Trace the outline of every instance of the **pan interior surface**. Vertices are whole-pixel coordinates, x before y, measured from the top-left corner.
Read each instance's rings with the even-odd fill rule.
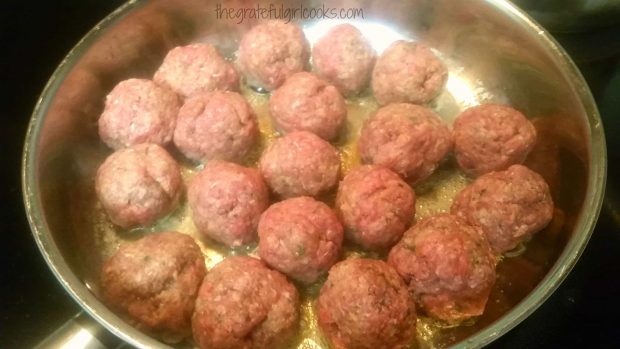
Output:
[[[418,323],[417,346],[421,348],[441,348],[453,345],[468,347],[482,346],[513,327],[542,303],[569,271],[586,244],[600,209],[605,177],[605,147],[599,117],[585,83],[563,51],[535,24],[508,3],[501,1],[416,0],[403,2],[346,1],[303,2],[305,7],[360,8],[365,17],[349,20],[365,34],[379,53],[392,42],[400,39],[420,41],[431,47],[450,69],[445,91],[429,106],[449,123],[465,108],[482,103],[508,104],[520,110],[532,120],[538,132],[538,142],[525,164],[541,174],[549,184],[556,207],[552,223],[512,256],[503,258],[498,265],[498,278],[484,314],[471,323],[449,327],[421,317]],[[182,1],[161,0],[129,3],[102,22],[74,49],[51,79],[34,114],[26,141],[23,174],[26,206],[35,237],[47,261],[63,285],[86,310],[113,332],[136,347],[147,348],[164,345],[134,329],[107,309],[98,299],[98,276],[102,262],[116,250],[121,242],[133,240],[154,231],[175,230],[192,235],[201,245],[209,268],[230,254],[255,254],[254,247],[230,251],[217,246],[201,237],[193,226],[185,202],[170,216],[147,229],[121,230],[109,222],[95,196],[94,179],[97,168],[111,151],[98,138],[97,123],[106,95],[118,82],[130,78],[150,78],[171,48],[195,42],[210,42],[233,61],[241,36],[259,21],[217,18],[216,2],[192,0]],[[448,210],[455,194],[470,182],[449,158],[430,179],[415,187],[418,198],[416,219]],[[361,124],[378,106],[369,91],[347,102],[348,123],[336,144],[343,159],[343,174],[360,162],[355,146]],[[294,348],[328,348],[316,327],[313,303],[321,284],[302,289],[302,329]],[[254,165],[260,153],[277,135],[268,117],[268,96],[245,87],[241,90],[258,115],[262,137],[260,145],[246,160],[246,165]],[[299,21],[311,43],[341,20],[309,19]],[[236,9],[281,3],[232,0],[221,4]],[[189,180],[200,168],[182,161],[184,179]],[[347,246],[344,256],[365,254],[361,251]],[[286,1],[282,6],[293,8],[302,6],[302,2]],[[329,203],[333,201],[333,193],[323,199]],[[192,347],[187,342],[179,347]]]

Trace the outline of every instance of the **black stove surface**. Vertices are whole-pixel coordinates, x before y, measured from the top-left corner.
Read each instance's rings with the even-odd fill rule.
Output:
[[[0,219],[1,244],[0,249],[0,348],[30,348],[80,310],[79,306],[70,298],[55,279],[42,258],[33,240],[24,213],[19,172],[24,137],[32,109],[45,83],[63,57],[80,38],[101,19],[124,2],[119,0],[58,0],[45,2],[5,1],[0,6],[0,149],[3,169],[0,173],[2,188]],[[611,348],[620,346],[620,333],[617,322],[620,311],[620,192],[619,174],[620,148],[620,21],[618,25],[587,33],[555,35],[576,61],[591,87],[602,114],[608,142],[609,162],[608,185],[604,207],[592,238],[579,262],[557,291],[531,316],[509,333],[491,345],[492,348],[544,348],[567,347]]]

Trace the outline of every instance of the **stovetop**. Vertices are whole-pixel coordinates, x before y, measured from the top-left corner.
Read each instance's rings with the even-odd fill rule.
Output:
[[[46,81],[63,57],[80,38],[103,17],[122,4],[120,0],[58,0],[42,2],[22,1],[5,1],[0,6],[0,148],[3,169],[0,174],[3,183],[0,216],[0,348],[30,348],[80,310],[79,306],[70,298],[55,279],[40,255],[32,238],[24,213],[19,175],[22,145],[31,111]],[[583,255],[574,269],[556,292],[531,316],[513,330],[490,346],[494,348],[620,347],[620,332],[617,324],[620,311],[620,187],[618,182],[620,154],[620,20],[618,25],[590,32],[574,34],[554,34],[574,58],[592,89],[602,115],[608,142],[609,163],[608,186],[604,206],[595,231]]]

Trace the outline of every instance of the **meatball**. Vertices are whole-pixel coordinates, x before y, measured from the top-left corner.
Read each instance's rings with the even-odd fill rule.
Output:
[[[123,228],[129,228],[148,225],[171,212],[177,206],[183,185],[179,166],[166,150],[155,144],[145,143],[122,149],[117,151],[108,157],[98,169],[96,177],[96,193],[104,209],[112,222]]]
[[[291,133],[277,140],[265,151],[260,160],[259,167],[269,187],[276,193],[283,197],[308,196],[315,196],[325,192],[337,184],[340,168],[340,158],[335,148],[327,142],[312,133],[300,131]]]
[[[439,116],[429,109],[417,105],[402,103],[397,103],[380,108],[373,116],[366,121],[362,129],[358,145],[362,161],[365,163],[381,165],[389,168],[404,177],[412,183],[418,182],[431,175],[451,149],[453,144],[451,132],[447,126]]]
[[[387,168],[371,165],[366,165],[354,169],[346,175],[340,184],[336,199],[336,208],[347,230],[347,238],[367,249],[374,250],[382,250],[393,246],[402,236],[413,220],[415,212],[415,193],[397,174]]]
[[[266,349],[278,349],[289,343],[297,330],[299,322],[299,295],[295,287],[281,274],[266,267],[260,260],[249,257],[238,256],[228,258],[215,266],[206,277],[200,288],[192,321],[192,326],[195,340],[201,349],[235,349],[239,348]]]
[[[347,112],[345,100],[337,89],[312,73],[301,72],[293,75],[280,87],[273,93],[269,101],[269,107],[271,116],[278,128],[283,132],[304,131],[311,132],[328,141],[336,138],[346,118]]]
[[[506,171],[491,172],[481,176],[457,195],[451,208],[451,212],[459,216],[470,224],[480,227],[496,252],[501,253],[511,250],[519,244],[547,226],[552,219],[554,206],[548,185],[540,175],[521,165],[512,165]]]
[[[310,48],[302,30],[295,24],[274,20],[257,25],[244,35],[239,45],[239,65],[246,78],[247,83],[252,86],[261,88],[271,91],[283,84],[286,79],[295,73],[305,70],[309,57]]]
[[[258,170],[223,161],[211,161],[204,168],[191,182],[188,189],[188,200],[194,222],[198,230],[207,237],[231,247],[236,247],[256,241],[256,230],[261,214],[269,205],[268,190]]]
[[[274,204],[264,212],[258,225],[259,245],[259,253],[262,260],[275,269],[280,271],[292,278],[305,283],[312,283],[325,273],[338,259],[343,239],[343,228],[335,213],[325,204],[310,197],[297,197]]]
[[[118,149],[144,143],[150,143],[165,145],[171,141],[179,108],[179,101],[176,94],[167,87],[158,85],[149,80],[137,79],[131,79],[119,82],[106,98],[104,111],[98,121],[99,134],[104,143],[114,149]]]
[[[480,230],[467,224],[455,216],[447,214],[439,214],[422,220],[406,232],[402,240],[389,252],[388,263],[395,268],[408,285],[414,295],[418,305],[431,317],[450,322],[458,322],[483,313],[490,292],[495,280],[495,258],[491,248]]]
[[[336,26],[331,29],[314,44],[312,51],[312,61],[317,74],[336,86],[343,94],[348,96],[355,95],[367,87],[371,77],[371,73],[376,59],[376,53],[368,41],[357,28],[350,24],[345,23]]]
[[[226,61],[218,52],[215,47],[209,44],[192,44],[190,45],[177,47],[168,52],[162,64],[156,72],[154,76],[154,81],[169,86],[180,95],[185,98],[191,97],[198,94],[215,90],[239,90],[239,78],[237,73],[232,64]]]
[[[469,108],[457,117],[453,126],[456,159],[459,165],[466,173],[476,176],[493,171],[506,170],[510,165],[522,163],[535,144],[537,136],[535,127],[522,113],[508,106],[489,104]]]
[[[174,142],[178,149],[188,158],[197,161],[205,161],[217,159],[221,160],[238,161],[247,155],[258,139],[259,133],[257,118],[251,107],[241,95],[235,92],[215,91],[198,95],[187,100],[180,111],[174,136]]]
[[[100,280],[101,292],[106,303],[124,317],[129,319],[134,326],[157,336],[168,342],[177,342],[191,334],[191,317],[199,287],[206,273],[205,263],[201,250],[192,238],[187,235],[176,232],[163,232],[146,236],[136,241],[122,244],[116,253],[103,264]]]
[[[403,41],[396,41],[382,53],[378,59],[373,71],[371,84],[375,97],[379,104],[383,105],[402,102],[420,104],[427,103],[437,96],[446,82],[448,74],[446,67],[429,48],[419,43]]]
[[[415,325],[416,319],[415,308],[406,286],[395,270],[383,261],[367,259],[348,259],[338,263],[330,269],[328,279],[321,289],[318,301],[318,324],[335,349],[389,349],[405,347],[415,336]]]

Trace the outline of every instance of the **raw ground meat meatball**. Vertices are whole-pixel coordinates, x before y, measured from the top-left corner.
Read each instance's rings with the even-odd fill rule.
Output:
[[[481,176],[457,195],[451,208],[451,212],[457,215],[470,224],[481,227],[494,250],[498,253],[503,253],[512,249],[535,233],[546,227],[552,219],[554,208],[548,185],[540,175],[521,165],[514,165],[503,171],[491,172]]]
[[[338,260],[343,240],[343,228],[335,213],[325,204],[310,197],[299,197],[290,199],[274,204],[263,213],[258,228],[260,257],[270,266],[282,272],[292,278],[305,283],[312,283],[325,273]]]
[[[346,118],[347,112],[345,100],[336,87],[319,78],[314,74],[306,72],[301,72],[293,75],[280,87],[273,93],[269,101],[270,114],[278,129],[285,132],[306,131],[316,134],[327,141],[336,138]]]
[[[520,112],[507,106],[492,104],[484,104],[467,109],[456,118],[453,127],[456,159],[459,165],[466,173],[476,176],[493,171],[506,170],[510,165],[522,163],[535,144],[537,136],[536,130],[531,122]]]
[[[141,330],[151,333],[168,342],[177,342],[191,335],[191,319],[198,290],[206,273],[204,258],[200,249],[193,239],[187,235],[176,232],[163,232],[146,236],[136,241],[122,244],[116,253],[104,263],[100,279],[102,295],[107,304]]]
[[[191,182],[188,189],[188,200],[194,223],[199,231],[207,237],[231,247],[236,247],[256,241],[256,230],[261,214],[269,205],[268,190],[259,171],[253,168],[248,168],[232,163],[220,161],[211,161],[204,168]]]
[[[370,250],[382,250],[393,246],[402,236],[412,222],[415,214],[415,192],[396,173],[384,167],[371,165],[365,165],[354,169],[346,175],[340,184],[336,200],[336,208],[345,226],[348,239]]]
[[[440,214],[422,220],[405,233],[404,237],[391,251],[388,258],[388,263],[395,268],[408,285],[420,307],[431,317],[450,322],[458,322],[483,313],[490,292],[495,280],[495,257],[489,244],[479,229],[468,225],[457,217],[449,214]]]
[[[249,257],[238,256],[228,258],[215,266],[208,274],[200,288],[192,321],[192,326],[195,340],[201,349],[279,349],[289,343],[295,334],[299,324],[299,298],[298,291],[282,274],[266,267],[260,260]]]
[[[314,67],[318,74],[320,76],[336,86],[343,94],[349,96],[357,94],[367,87],[371,77],[371,73],[376,59],[376,53],[370,43],[357,28],[350,24],[345,23],[332,28],[314,44],[312,51],[312,58]]]
[[[175,208],[181,194],[183,185],[179,166],[166,150],[159,145],[146,143],[119,150],[109,156],[98,169],[96,177],[96,193],[104,209],[112,222],[123,228],[129,228],[148,225],[168,214]]]
[[[301,28],[294,24],[281,21],[273,20],[255,26],[243,36],[239,48],[239,65],[246,78],[247,83],[252,86],[263,88],[269,91],[276,89],[289,77],[295,73],[303,71],[307,67],[310,51],[309,45]]]
[[[340,171],[340,158],[335,148],[327,142],[312,133],[302,131],[290,133],[276,140],[263,154],[260,160],[259,167],[267,183],[272,190],[279,195],[286,198],[298,196],[316,196],[329,190],[337,184]]]
[[[142,143],[150,143],[165,145],[171,141],[180,104],[177,95],[171,90],[164,86],[160,86],[149,80],[137,79],[131,79],[119,82],[106,98],[104,111],[98,121],[99,134],[104,143],[114,149],[118,149]]]
[[[256,115],[246,100],[239,94],[235,92],[219,91],[213,91],[195,96],[187,100],[180,110],[176,129],[174,133],[174,142],[178,149],[187,157],[195,161],[222,160],[239,161],[247,155],[260,136]]]
[[[348,259],[338,263],[330,269],[328,279],[321,289],[318,301],[318,324],[335,349],[383,349],[404,348],[415,336],[415,326],[416,320],[415,307],[406,286],[395,270],[383,261],[367,259]]]
[[[428,108],[406,103],[396,103],[381,108],[366,121],[362,129],[358,145],[362,161],[365,163],[381,165],[389,168],[407,179],[410,183],[416,183],[430,176],[438,166],[440,162],[452,148],[453,142],[450,130],[440,117]]]
[[[443,87],[448,77],[447,69],[438,57],[427,47],[420,43],[403,41],[396,41],[383,52],[378,58],[372,74],[372,89],[378,103],[382,105],[404,102],[418,104],[427,103],[437,96]]]
[[[177,47],[168,52],[162,64],[156,72],[154,76],[154,81],[170,87],[180,95],[185,98],[191,97],[198,94],[215,90],[239,90],[239,78],[237,73],[232,64],[224,59],[212,45],[203,43]]]

